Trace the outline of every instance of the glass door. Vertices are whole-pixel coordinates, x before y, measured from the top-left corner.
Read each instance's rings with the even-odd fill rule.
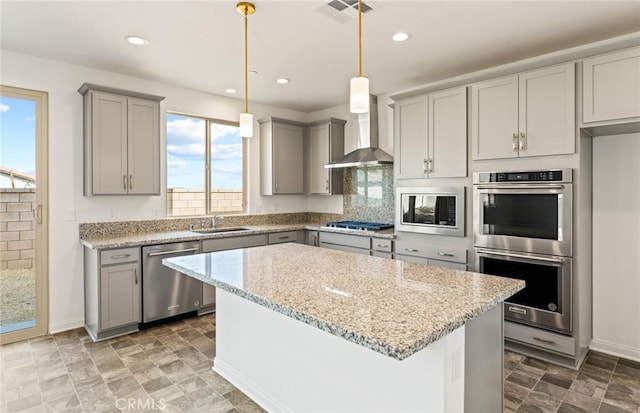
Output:
[[[0,85],[0,302],[0,345],[46,334],[48,321],[47,312],[47,240],[48,236],[47,211],[47,165],[48,93]]]

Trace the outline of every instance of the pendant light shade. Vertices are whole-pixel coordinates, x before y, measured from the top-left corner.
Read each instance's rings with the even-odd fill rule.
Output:
[[[369,113],[369,79],[362,75],[362,0],[358,0],[358,76],[351,79],[350,84],[350,112],[355,113]]]
[[[240,114],[239,121],[240,136],[248,138],[253,137],[253,115],[249,113],[248,104],[248,15],[255,13],[255,5],[247,2],[240,2],[235,6],[238,12],[244,15],[244,70],[245,92],[245,102],[244,112]]]
[[[369,113],[369,79],[365,77],[353,77],[350,82],[350,112],[355,113]]]
[[[253,137],[253,115],[250,113],[240,113],[239,122],[239,131],[241,136],[244,137],[249,138]]]

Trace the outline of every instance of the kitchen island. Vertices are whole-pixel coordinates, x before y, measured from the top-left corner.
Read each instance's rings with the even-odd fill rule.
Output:
[[[213,369],[269,411],[416,411],[455,412],[468,411],[502,411],[502,307],[500,303],[524,287],[522,281],[312,247],[290,243],[165,259],[165,265],[217,287],[216,348]]]

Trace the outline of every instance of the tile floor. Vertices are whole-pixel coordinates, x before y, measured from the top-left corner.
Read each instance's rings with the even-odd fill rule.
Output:
[[[540,361],[513,352],[505,351],[504,366],[504,402],[505,412],[528,413],[584,413],[589,412],[612,413],[640,413],[640,363],[635,362],[595,352],[590,352],[580,370],[576,371]]]
[[[94,344],[84,330],[80,329],[0,347],[0,412],[165,412],[253,413],[264,411],[228,382],[211,370],[213,356],[215,352],[215,314],[180,321]],[[597,353],[591,353],[580,371],[573,371],[510,352],[505,352],[505,412],[559,412],[640,413],[640,364]]]

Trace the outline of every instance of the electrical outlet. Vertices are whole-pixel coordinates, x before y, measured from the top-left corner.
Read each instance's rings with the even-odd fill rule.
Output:
[[[67,220],[70,221],[75,221],[76,217],[75,210],[68,210],[67,215]]]
[[[110,218],[116,218],[117,216],[117,209],[113,208],[110,208],[108,212],[109,219]]]

